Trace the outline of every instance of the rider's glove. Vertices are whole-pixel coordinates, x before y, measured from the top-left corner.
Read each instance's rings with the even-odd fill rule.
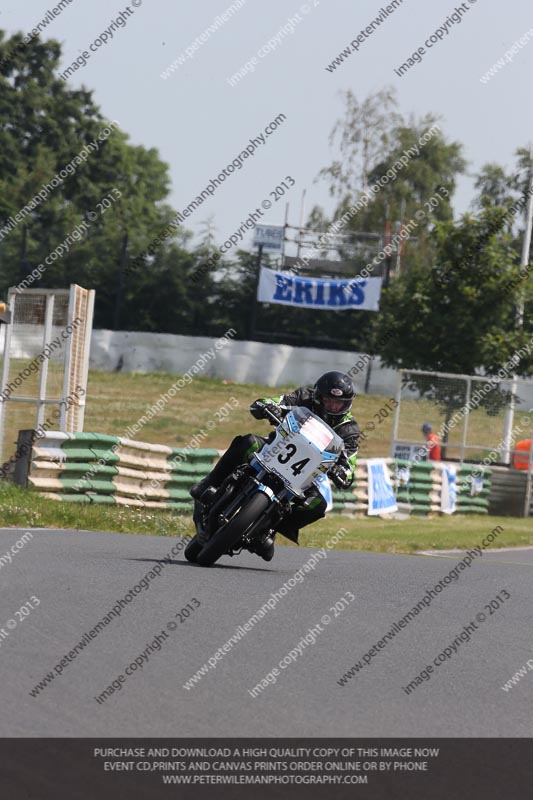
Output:
[[[353,482],[353,472],[349,467],[336,463],[328,473],[328,475],[339,490],[344,490],[350,487]]]
[[[277,404],[270,402],[266,402],[262,400],[256,400],[250,407],[250,413],[257,419],[267,419],[272,425],[274,423],[270,416],[265,412],[267,410],[274,414],[279,420],[281,417],[280,408]]]

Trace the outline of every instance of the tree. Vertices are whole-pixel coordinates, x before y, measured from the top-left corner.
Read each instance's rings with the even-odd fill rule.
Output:
[[[478,211],[488,204],[492,204],[496,206],[503,206],[512,203],[517,186],[517,175],[513,176],[509,174],[499,165],[495,163],[485,164],[476,176],[474,187],[478,193],[472,203],[472,207]]]
[[[381,333],[394,333],[382,354],[388,365],[473,374],[477,369],[494,373],[531,337],[530,322],[521,330],[516,327],[515,305],[521,290],[518,261],[512,235],[503,229],[507,209],[487,207],[475,218],[466,213],[457,225],[452,222],[438,222],[432,235],[436,251],[436,265],[423,265],[409,271],[392,284],[383,300]],[[455,278],[443,287],[433,279],[440,269],[448,270]],[[525,375],[533,370],[533,358],[522,364]]]
[[[98,143],[98,151],[92,153],[70,173],[9,232],[4,230],[0,279],[3,294],[10,285],[17,284],[59,246],[67,240],[68,251],[47,266],[42,279],[32,287],[63,287],[75,282],[96,289],[95,325],[105,327],[127,324],[139,329],[155,330],[173,324],[190,327],[187,319],[189,295],[179,295],[179,312],[167,316],[164,309],[169,285],[164,279],[159,285],[148,273],[152,269],[153,259],[147,258],[143,269],[126,278],[124,267],[131,257],[146,250],[160,231],[169,225],[175,213],[165,200],[169,193],[170,181],[167,164],[161,161],[156,150],[132,145],[117,124],[107,137],[100,137],[107,123],[87,89],[73,90],[56,76],[60,55],[60,43],[33,39],[23,48],[17,48],[23,37],[18,34],[5,42],[0,34],[0,221],[0,230],[8,217],[31,205],[30,200],[61,171],[73,162],[82,150],[93,142]],[[178,229],[160,245],[154,270],[175,271],[168,279],[174,287],[187,259],[176,243],[184,234]],[[138,292],[150,285],[150,314],[133,312],[131,304],[140,301]],[[68,238],[78,227],[83,234],[73,240]]]
[[[369,208],[365,221],[367,226],[378,226],[386,216],[386,207],[389,206],[389,219],[399,219],[403,212],[404,221],[413,218],[417,210],[423,209],[426,201],[436,194],[440,197],[438,207],[418,226],[421,232],[431,228],[434,219],[452,220],[451,200],[455,191],[457,176],[466,170],[466,162],[462,155],[462,145],[457,142],[448,142],[440,128],[438,118],[429,113],[419,121],[412,119],[409,124],[404,123],[395,127],[392,146],[375,165],[370,176],[371,183],[376,182],[407,152],[410,156],[408,162],[392,181],[377,195],[376,200]]]
[[[369,173],[384,151],[388,151],[394,138],[394,127],[401,122],[401,117],[395,110],[398,104],[394,90],[390,88],[385,88],[359,102],[351,90],[344,92],[346,107],[345,119],[336,122],[330,137],[331,145],[338,140],[341,158],[320,171],[320,176],[328,178],[330,182],[330,194],[336,197],[344,204],[359,191],[365,191],[368,186]]]
[[[509,371],[509,365],[515,353],[531,341],[533,326],[528,315],[533,309],[533,295],[530,288],[526,308],[527,323],[522,329],[516,326],[516,304],[525,284],[520,275],[518,257],[513,236],[505,227],[508,212],[507,208],[487,205],[476,218],[466,213],[457,225],[448,221],[436,223],[433,235],[436,257],[434,264],[417,265],[393,282],[383,296],[379,334],[384,342],[380,354],[386,366],[453,373],[494,375],[507,366],[507,375],[515,373],[525,376],[533,374],[533,350]],[[411,382],[423,395],[438,402],[445,414],[446,423],[465,402],[464,389],[441,383],[432,376],[413,376]],[[491,414],[496,414],[509,400],[510,394],[496,387],[479,403]],[[434,278],[443,268],[454,277],[448,283],[442,284]]]
[[[376,276],[394,274],[396,258],[399,251],[403,269],[434,261],[434,248],[429,235],[436,221],[453,219],[451,203],[458,175],[466,170],[461,143],[447,141],[435,115],[427,114],[421,118],[405,118],[396,111],[397,104],[394,90],[385,89],[359,103],[350,91],[346,93],[346,113],[333,130],[332,141],[338,140],[341,158],[320,172],[320,176],[329,180],[331,194],[339,200],[329,223],[320,209],[314,208],[307,224],[311,229],[326,228],[343,220],[348,220],[342,227],[343,238],[336,243],[337,257],[353,266],[353,275],[367,269]],[[368,187],[377,187],[369,201],[361,205]],[[372,338],[366,329],[364,339],[367,350],[372,350]],[[392,241],[391,250],[386,260],[382,257],[383,248]],[[378,237],[370,241],[368,234]]]
[[[396,176],[383,186],[367,207],[352,218],[347,230],[371,231],[382,232],[386,219],[397,220],[408,219],[442,187],[448,191],[448,198],[440,202],[434,214],[437,219],[452,219],[450,200],[455,190],[457,176],[465,170],[466,163],[462,155],[462,145],[457,142],[448,142],[439,126],[439,120],[435,115],[427,114],[418,121],[413,117],[407,120],[394,110],[397,105],[395,94],[391,89],[384,89],[360,103],[349,90],[346,94],[346,110],[344,118],[335,125],[332,135],[332,143],[338,139],[341,158],[320,172],[320,176],[329,180],[331,194],[339,200],[332,219],[337,220],[355,203],[368,188],[384,177],[405,153],[409,152],[407,163],[395,170]],[[421,231],[431,226],[429,221],[421,225]],[[421,143],[423,135],[428,133],[427,140]]]

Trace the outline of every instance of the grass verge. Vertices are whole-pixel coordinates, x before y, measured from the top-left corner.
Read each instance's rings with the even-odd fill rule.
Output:
[[[348,531],[334,549],[407,554],[426,549],[467,549],[477,546],[486,535],[499,524],[504,529],[492,546],[497,547],[525,546],[533,544],[532,520],[481,516],[456,516],[431,519],[414,517],[404,520],[384,520],[377,518],[353,519],[346,516],[330,515],[302,531],[300,537],[300,545],[319,549],[342,527]],[[147,535],[176,536],[191,536],[194,532],[191,516],[160,510],[130,508],[126,506],[103,506],[62,503],[45,498],[38,494],[3,482],[0,486],[0,502],[2,509],[1,527],[42,527],[105,531]],[[280,535],[277,540],[281,544],[293,546]]]
[[[353,519],[342,516],[330,515],[302,532],[300,539],[303,546],[320,548],[342,526],[348,531],[336,549],[397,553],[412,553],[417,550],[434,549],[466,549],[477,546],[490,530],[499,524],[505,529],[494,544],[507,547],[533,544],[532,520],[478,516],[456,516],[431,519],[414,517],[403,521],[372,518]],[[194,435],[205,430],[207,434],[200,446],[225,449],[235,435],[251,431],[264,434],[271,430],[267,422],[254,420],[247,409],[255,398],[282,394],[295,386],[271,387],[228,383],[199,376],[179,391],[158,414],[144,423],[136,438],[140,441],[185,447]],[[3,527],[50,527],[95,530],[149,535],[188,536],[194,533],[191,516],[149,509],[60,503],[4,483],[0,483],[0,498]],[[86,431],[120,435],[143,416],[147,411],[176,381],[178,376],[172,373],[118,374],[90,371],[89,377],[85,426]],[[389,456],[392,414],[373,425],[361,445],[360,457]],[[388,398],[360,394],[355,400],[353,412],[363,430],[373,419]],[[428,418],[437,423],[431,414],[427,401],[412,401],[407,416],[412,426],[411,436],[416,439],[421,421]],[[484,412],[479,412],[477,441],[482,441],[482,435],[495,438]],[[14,443],[19,428],[31,427],[32,422],[16,419],[10,429]],[[215,413],[234,397],[238,404],[225,416]],[[280,536],[280,544],[292,545]],[[206,424],[217,420],[213,428]]]

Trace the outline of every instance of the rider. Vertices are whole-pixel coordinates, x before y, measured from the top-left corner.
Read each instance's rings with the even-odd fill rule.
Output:
[[[346,489],[352,484],[360,434],[359,428],[350,411],[355,393],[355,388],[349,376],[341,371],[329,371],[320,376],[314,386],[301,387],[277,398],[266,398],[255,401],[250,407],[251,414],[257,419],[268,418],[264,410],[265,406],[278,415],[285,416],[292,407],[302,406],[316,414],[334,430],[344,442],[344,449],[328,475],[339,489]],[[190,494],[196,501],[209,486],[217,488],[238,466],[246,462],[252,453],[260,450],[271,437],[263,437],[253,434],[234,437],[230,446],[208,476],[191,488]],[[327,503],[314,484],[306,493],[311,500],[306,508],[293,507],[291,514],[279,523],[277,530],[297,544],[299,529],[325,516]],[[255,552],[268,562],[273,558],[275,533],[271,531],[259,545]]]

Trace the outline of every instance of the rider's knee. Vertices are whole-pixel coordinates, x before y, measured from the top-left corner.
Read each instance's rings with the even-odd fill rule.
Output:
[[[255,443],[255,436],[252,434],[246,434],[244,435],[237,435],[233,440],[232,444],[244,446],[248,447]]]
[[[252,434],[246,434],[244,435],[239,435],[234,438],[231,444],[231,448],[236,451],[240,452],[243,456],[252,448],[256,449],[256,437]]]
[[[317,505],[316,510],[317,514],[320,514],[320,518],[325,516],[326,515],[327,507],[327,501],[323,498],[321,498],[321,502]]]

